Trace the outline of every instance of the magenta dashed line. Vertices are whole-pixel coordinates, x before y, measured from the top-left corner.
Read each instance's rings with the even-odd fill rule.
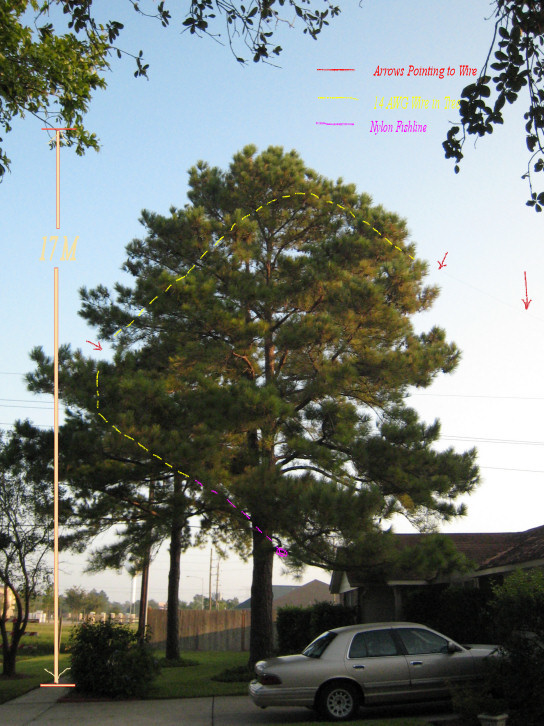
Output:
[[[227,500],[229,503],[230,504],[235,508],[236,508],[236,505],[235,505],[227,499]]]
[[[255,527],[257,530],[258,531],[261,533],[263,532],[257,527]]]
[[[219,493],[217,491],[213,490],[212,491],[211,489],[212,493]]]
[[[242,510],[242,514],[248,518],[249,519],[251,519],[251,517],[244,512]]]

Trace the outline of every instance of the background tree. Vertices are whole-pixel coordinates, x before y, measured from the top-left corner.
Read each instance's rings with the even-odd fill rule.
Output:
[[[258,157],[254,145],[235,155],[227,173],[200,162],[190,172],[190,203],[183,209],[171,208],[169,217],[142,212],[148,237],[128,244],[124,269],[137,278],[134,287],[116,285],[117,303],[104,287],[82,291],[84,317],[99,328],[99,337],[114,337],[120,347],[134,344],[167,352],[169,363],[164,372],[174,405],[182,405],[191,431],[205,430],[222,456],[215,463],[213,485],[201,489],[211,511],[203,517],[204,530],[223,542],[233,541],[239,554],[253,557],[250,665],[272,651],[272,573],[275,550],[285,536],[296,546],[299,559],[312,543],[324,544],[329,566],[339,564],[337,543],[346,543],[359,559],[382,563],[384,550],[391,542],[379,525],[401,509],[425,527],[431,514],[443,520],[464,514],[465,508],[454,504],[455,497],[470,491],[478,481],[474,450],[462,456],[430,449],[439,434],[438,422],[427,428],[401,403],[409,386],[427,387],[438,373],[453,371],[460,355],[439,327],[416,336],[409,316],[430,308],[438,289],[422,286],[427,264],[414,258],[415,246],[406,244],[406,224],[339,179],[335,184],[306,168],[296,153],[272,146]],[[372,411],[381,416],[379,436],[373,436]]]
[[[462,151],[467,135],[485,136],[492,133],[497,124],[503,124],[502,110],[506,102],[514,104],[522,88],[528,86],[529,106],[523,116],[525,120],[526,142],[529,153],[527,168],[521,179],[528,179],[530,194],[527,204],[540,213],[544,204],[544,191],[538,192],[533,189],[532,175],[544,171],[544,57],[542,53],[544,38],[544,3],[539,1],[495,0],[496,12],[495,28],[489,52],[477,79],[463,89],[459,108],[461,126],[455,125],[449,130],[443,144],[446,158],[455,158],[455,173],[459,173],[459,163],[463,157]],[[496,93],[493,104],[491,98],[493,85]],[[489,63],[494,48],[495,62]],[[488,69],[496,73],[493,77]]]
[[[71,612],[76,621],[80,612],[85,616],[87,615],[87,593],[81,586],[72,586],[64,592],[64,600],[69,612]]]
[[[50,584],[51,570],[46,566],[45,559],[51,552],[53,541],[52,469],[50,465],[53,451],[52,431],[38,431],[28,422],[16,422],[14,430],[0,438],[0,582],[12,591],[15,599],[15,618],[9,633],[6,618],[6,601],[2,605],[3,609],[0,618],[0,630],[2,637],[3,665],[3,676],[14,676],[16,672],[16,660],[18,647],[27,625],[31,600],[36,593]],[[69,513],[68,504],[63,495],[63,488],[59,487],[60,512],[58,521],[66,523]],[[43,451],[49,451],[49,462],[44,464]]]
[[[76,153],[81,155],[89,148],[100,149],[96,135],[85,130],[83,122],[93,91],[107,86],[103,71],[110,70],[109,58],[114,54],[131,56],[136,62],[135,76],[147,76],[148,64],[144,63],[142,50],[136,55],[114,45],[124,26],[119,21],[110,20],[105,23],[96,19],[92,0],[13,0],[0,4],[0,126],[9,133],[13,117],[30,113],[47,125],[77,128],[65,133],[67,146],[76,145]],[[218,22],[215,12],[226,20],[228,44],[239,63],[246,63],[234,48],[236,37],[244,43],[256,62],[281,53],[281,46],[273,46],[273,36],[278,23],[283,20],[277,6],[285,6],[285,0],[250,0],[247,6],[234,0],[186,0],[182,27],[195,35],[207,34],[219,43],[222,34],[213,32]],[[327,16],[339,15],[340,9],[327,0],[287,0],[303,24],[305,33],[316,39],[324,25],[328,25]],[[166,2],[129,2],[139,15],[158,19],[165,28],[172,19]],[[11,161],[0,147],[0,181]],[[316,8],[321,4],[327,9],[321,11]]]

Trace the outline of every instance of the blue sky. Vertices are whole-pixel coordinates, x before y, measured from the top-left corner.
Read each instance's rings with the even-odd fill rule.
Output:
[[[460,174],[454,175],[452,162],[444,159],[441,143],[458,113],[443,108],[445,95],[458,99],[465,82],[458,74],[461,63],[480,69],[492,38],[492,4],[479,0],[390,0],[349,3],[315,41],[302,34],[301,25],[278,24],[278,42],[284,49],[275,67],[251,63],[241,68],[228,49],[210,39],[180,34],[180,17],[175,14],[170,29],[136,15],[126,3],[116,3],[113,16],[126,24],[119,45],[134,53],[143,48],[150,80],[133,78],[133,61],[113,59],[107,90],[96,93],[85,124],[100,137],[102,151],[77,158],[71,149],[61,149],[61,236],[79,237],[75,262],[60,262],[60,340],[91,353],[87,341],[97,337],[79,316],[78,288],[129,280],[120,270],[126,244],[144,231],[138,221],[142,208],[161,213],[187,202],[187,170],[200,159],[226,169],[234,153],[251,142],[261,150],[273,144],[296,150],[307,165],[326,177],[354,183],[377,203],[405,218],[419,257],[429,261],[428,283],[440,285],[441,293],[432,310],[415,318],[417,331],[440,325],[464,353],[456,373],[439,377],[432,387],[409,400],[425,421],[442,420],[440,447],[454,446],[459,452],[477,445],[483,484],[467,501],[469,516],[443,527],[443,531],[517,531],[544,524],[541,408],[544,310],[542,217],[524,205],[529,191],[521,178],[527,164],[523,117],[527,94],[513,107],[505,108],[505,124],[485,140],[467,142]],[[55,234],[55,157],[38,120],[28,117],[3,138],[13,167],[0,188],[3,254],[2,276],[3,348],[0,378],[0,421],[5,426],[25,416],[42,425],[52,425],[52,402],[45,396],[32,397],[20,376],[31,368],[28,353],[36,344],[53,354],[53,261],[39,262],[43,236]],[[83,575],[84,558],[69,554],[62,558],[61,591],[74,584],[105,589],[114,600],[130,598],[129,576]],[[181,599],[190,600],[204,575],[206,589],[209,550],[192,549],[182,557]],[[232,556],[220,566],[220,591],[226,596],[248,597],[251,566]],[[374,110],[376,97],[413,96],[440,100],[440,109]],[[454,77],[375,77],[376,67],[410,67],[455,67]],[[166,546],[152,567],[150,596],[165,601],[168,558]],[[427,124],[427,133],[369,133],[372,121]],[[309,567],[303,578],[329,580],[327,573]],[[276,563],[274,584],[293,582]],[[524,310],[524,270],[527,274],[530,308]],[[353,96],[359,100],[319,100],[317,96]],[[354,72],[318,72],[316,68],[355,68]],[[351,126],[318,126],[317,121],[355,123]],[[412,531],[407,522],[397,521],[396,531]],[[97,7],[108,17],[110,3],[98,2]],[[107,341],[101,341],[106,357],[111,349]],[[437,269],[447,251],[446,268]],[[283,15],[292,22],[294,12]]]

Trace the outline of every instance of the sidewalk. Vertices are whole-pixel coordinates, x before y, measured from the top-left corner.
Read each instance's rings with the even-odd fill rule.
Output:
[[[76,724],[80,726],[87,724],[109,724],[137,726],[144,724],[169,724],[173,726],[225,726],[281,723],[286,724],[305,724],[311,719],[311,715],[306,708],[275,708],[259,709],[245,696],[233,696],[179,699],[166,699],[135,701],[112,701],[77,703],[57,703],[58,699],[68,694],[72,690],[67,688],[38,688],[0,706],[0,725],[5,726],[25,726],[29,724]],[[421,718],[422,726],[430,721],[449,718],[444,712],[436,716],[429,709],[428,713],[413,713],[414,717]],[[373,718],[379,718],[381,714],[376,713]],[[398,717],[403,713],[390,714]],[[364,726],[364,718],[360,724]]]

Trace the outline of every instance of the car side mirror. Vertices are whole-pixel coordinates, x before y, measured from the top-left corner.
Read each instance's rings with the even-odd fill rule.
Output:
[[[452,641],[448,641],[447,648],[448,653],[452,654],[457,652],[461,652],[462,649],[456,644]]]

